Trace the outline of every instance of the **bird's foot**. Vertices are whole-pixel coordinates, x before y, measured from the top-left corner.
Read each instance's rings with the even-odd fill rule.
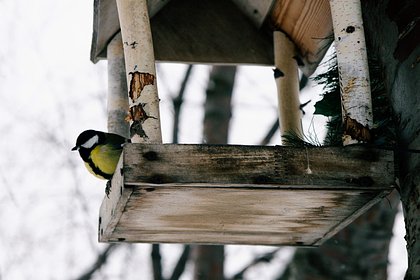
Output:
[[[105,193],[108,199],[109,199],[109,195],[111,191],[111,180],[107,181],[107,182],[105,190]]]

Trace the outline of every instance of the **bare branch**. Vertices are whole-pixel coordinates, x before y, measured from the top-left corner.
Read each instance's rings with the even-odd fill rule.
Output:
[[[185,75],[180,87],[178,94],[178,96],[172,99],[172,101],[174,109],[173,132],[173,143],[176,144],[178,143],[179,125],[179,120],[180,116],[181,106],[183,102],[183,98],[187,84],[192,72],[193,65],[188,65],[188,67],[185,73]]]
[[[178,280],[184,271],[185,269],[186,264],[189,258],[190,252],[190,245],[184,245],[184,249],[174,269],[171,278],[170,276],[170,280]]]
[[[279,128],[279,120],[277,117],[275,121],[268,132],[261,142],[261,145],[266,145],[270,142],[272,138]]]
[[[87,280],[91,279],[95,272],[97,272],[106,262],[111,253],[113,252],[116,247],[117,249],[117,244],[110,244],[102,253],[98,255],[96,260],[92,267],[82,275],[75,279],[78,280]]]
[[[234,275],[231,279],[243,279],[244,275],[248,269],[249,269],[262,262],[267,263],[271,262],[275,255],[281,248],[277,248],[277,249],[257,257],[253,260],[239,272]]]
[[[152,250],[151,255],[153,268],[153,272],[154,280],[162,280],[162,267],[161,262],[160,245],[158,244],[152,244]]]

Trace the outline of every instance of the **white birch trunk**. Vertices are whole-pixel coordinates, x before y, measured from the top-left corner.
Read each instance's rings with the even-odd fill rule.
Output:
[[[127,78],[129,101],[129,113],[127,119],[130,123],[130,136],[133,143],[162,143],[159,108],[154,53],[147,4],[147,0],[117,0],[117,5],[125,57],[125,65]]]
[[[369,74],[367,56],[363,24],[360,0],[330,0],[331,11],[332,15],[340,81],[340,86],[342,105],[342,113],[344,126],[343,145],[367,142],[370,140],[370,130],[373,125],[372,105]]]
[[[124,137],[129,138],[129,123],[125,121],[128,110],[127,81],[125,73],[124,53],[123,49],[121,33],[118,33],[110,42],[107,47],[108,77],[108,99],[107,104],[108,126],[108,132],[114,133]]]
[[[299,75],[297,62],[295,58],[296,54],[295,44],[282,32],[276,30],[274,33],[274,58],[276,70],[275,71],[275,79],[277,87],[278,95],[279,119],[282,138],[284,140],[283,136],[289,134],[295,135],[301,138],[303,137],[299,96]]]

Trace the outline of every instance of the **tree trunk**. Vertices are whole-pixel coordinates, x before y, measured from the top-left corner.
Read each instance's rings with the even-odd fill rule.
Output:
[[[129,139],[129,124],[125,120],[128,110],[128,105],[127,84],[125,70],[124,54],[121,33],[119,32],[110,42],[107,47],[108,75],[108,100],[107,104],[108,128],[108,132],[118,134]]]
[[[407,232],[408,266],[406,279],[420,279],[420,157],[418,151],[420,147],[420,46],[420,25],[419,18],[420,2],[416,0],[389,0],[383,1],[375,0],[373,1],[362,1],[363,16],[368,50],[368,56],[378,57],[381,65],[383,80],[389,96],[394,115],[389,117],[396,120],[397,131],[396,168],[399,172],[400,193],[403,206]],[[282,279],[386,279],[387,259],[389,242],[392,235],[392,227],[397,207],[396,203],[398,199],[394,192],[388,199],[383,201],[357,220],[318,249],[298,249],[293,260]]]
[[[228,140],[228,136],[229,124],[232,113],[231,112],[231,99],[236,73],[236,67],[230,66],[213,66],[209,79],[208,86],[206,92],[206,99],[204,111],[205,111],[204,119],[203,132],[204,142],[210,144],[226,144]]]
[[[363,1],[365,28],[369,47],[368,52],[374,53],[381,61],[385,85],[389,94],[394,112],[394,117],[397,122],[397,169],[399,173],[400,193],[405,219],[408,256],[408,268],[405,279],[420,279],[420,156],[418,152],[420,148],[420,23],[420,0],[388,0],[384,1],[376,0],[374,1]]]
[[[229,124],[231,116],[231,99],[236,71],[236,67],[226,66],[213,66],[210,76],[206,93],[205,111],[203,131],[204,142],[210,144],[225,144],[228,140],[228,136]],[[224,279],[224,246],[197,245],[193,249],[193,256],[195,264],[194,279],[198,280],[209,279]]]

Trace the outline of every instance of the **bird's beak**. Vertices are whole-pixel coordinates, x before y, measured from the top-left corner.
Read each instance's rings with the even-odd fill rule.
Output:
[[[74,147],[70,150],[74,151],[79,149],[79,147],[77,146]]]

